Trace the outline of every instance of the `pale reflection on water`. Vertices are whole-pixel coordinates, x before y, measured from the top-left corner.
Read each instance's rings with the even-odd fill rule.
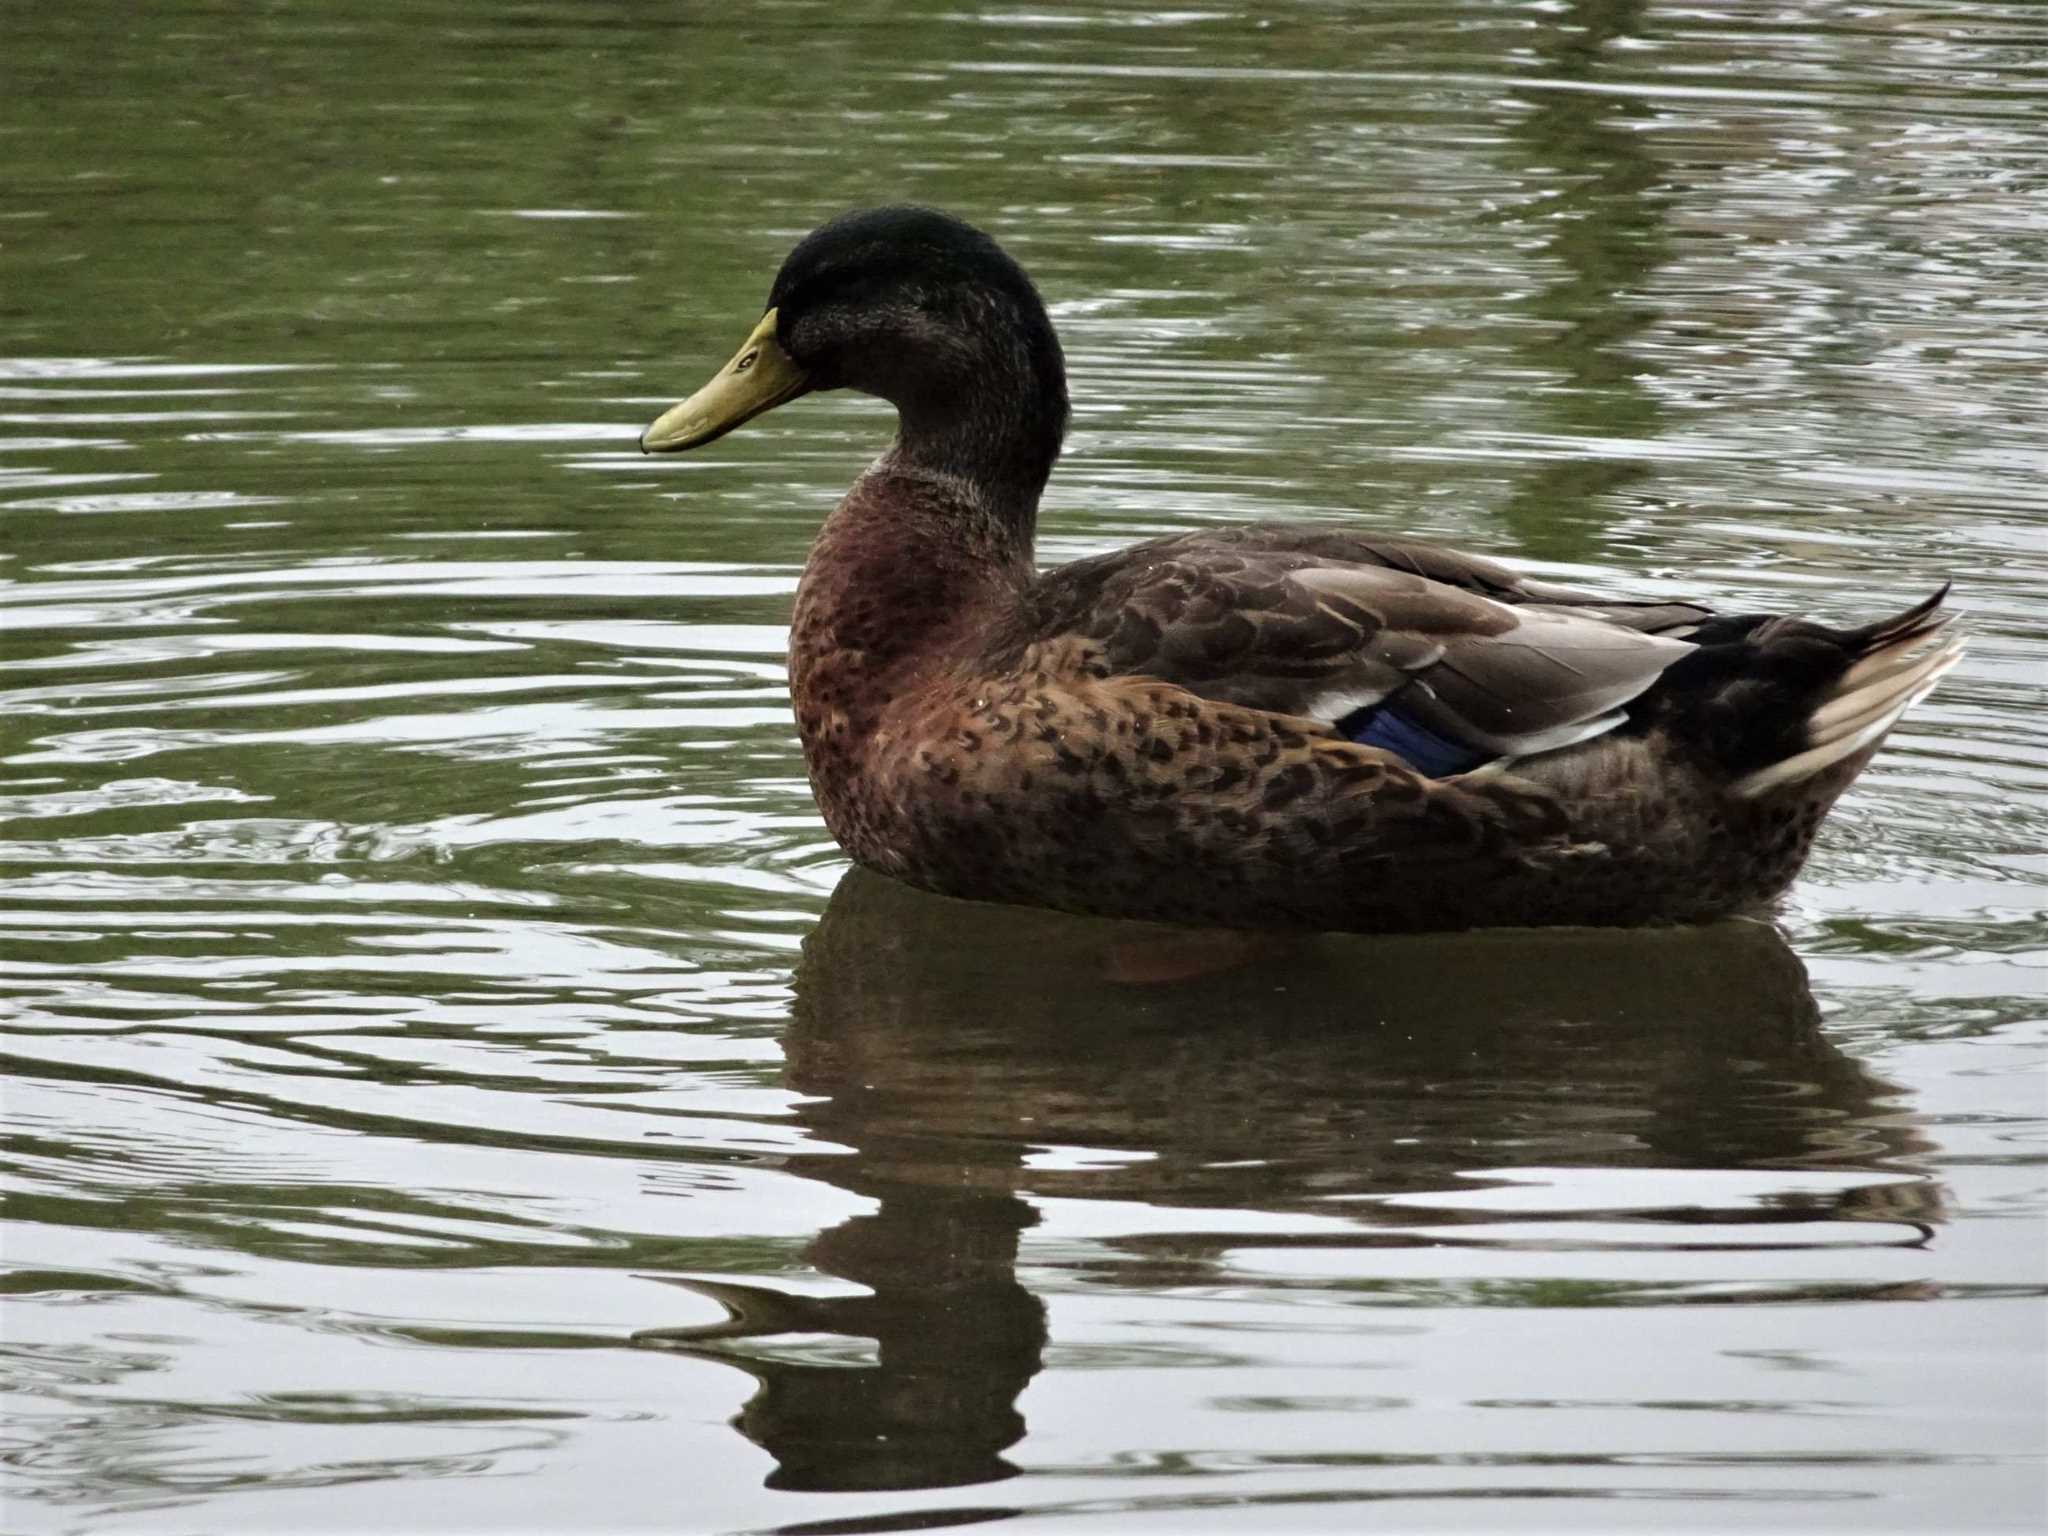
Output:
[[[146,30],[98,2],[21,13],[0,62],[10,197],[0,211],[0,993],[5,999],[5,1523],[18,1530],[516,1529],[869,1530],[1096,1515],[1121,1528],[1986,1528],[2047,1520],[2040,1142],[2048,913],[2048,443],[2040,412],[2044,18],[2031,5],[1886,3],[1828,15],[1610,1],[1197,10],[779,5],[745,17],[345,0],[313,12],[157,7]],[[845,871],[806,791],[782,682],[786,608],[813,527],[888,430],[872,401],[813,398],[683,462],[642,460],[637,429],[731,350],[790,240],[837,208],[910,195],[996,229],[1043,284],[1068,348],[1078,415],[1041,527],[1048,561],[1207,522],[1289,515],[1441,537],[1583,582],[1849,615],[1955,578],[1973,649],[1849,797],[1776,929],[1253,944],[941,902]]]

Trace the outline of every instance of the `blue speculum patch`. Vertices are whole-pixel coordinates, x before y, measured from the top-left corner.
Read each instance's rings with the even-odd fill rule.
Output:
[[[1336,722],[1337,729],[1354,742],[1392,752],[1429,777],[1445,777],[1477,768],[1493,754],[1437,733],[1400,712],[1392,703],[1384,703],[1356,711]]]

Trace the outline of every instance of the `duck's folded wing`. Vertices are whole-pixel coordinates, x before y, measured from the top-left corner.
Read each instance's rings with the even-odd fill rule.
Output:
[[[1061,591],[1058,572],[1043,585],[1037,639],[1082,641],[1097,666],[1110,674],[1155,676],[1208,698],[1319,720],[1357,739],[1401,753],[1429,771],[1450,772],[1489,758],[1550,751],[1609,729],[1623,719],[1618,711],[1693,647],[1683,641],[1644,632],[1582,607],[1534,600],[1507,601],[1406,568],[1339,561],[1299,542],[1282,549],[1167,541],[1129,551]]]
[[[1364,565],[1404,572],[1513,605],[1535,604],[1572,607],[1626,628],[1686,638],[1694,627],[1714,614],[1709,605],[1686,599],[1618,599],[1555,583],[1533,579],[1497,562],[1462,551],[1417,541],[1389,540],[1307,524],[1255,524],[1179,537],[1190,556],[1206,548],[1219,555],[1231,552],[1283,559],[1301,558],[1343,565]]]
[[[1353,624],[1361,636],[1360,692],[1347,692],[1348,677],[1304,703],[1301,713],[1335,722],[1357,721],[1354,732],[1373,727],[1358,713],[1384,707],[1435,734],[1494,756],[1521,756],[1561,748],[1619,725],[1622,707],[1654,684],[1668,667],[1695,648],[1687,642],[1641,632],[1574,609],[1536,605],[1508,606],[1423,579],[1371,568],[1313,567],[1291,572],[1291,583],[1317,596],[1321,607]],[[1397,654],[1405,659],[1398,676],[1386,677],[1377,662]],[[1389,744],[1399,739],[1396,721],[1379,725]]]

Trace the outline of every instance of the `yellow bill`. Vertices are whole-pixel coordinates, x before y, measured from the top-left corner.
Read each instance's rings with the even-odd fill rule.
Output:
[[[770,309],[726,366],[690,398],[664,412],[641,434],[640,447],[647,453],[677,452],[707,444],[747,421],[810,390],[811,383],[804,371],[782,348],[776,338],[777,310]]]

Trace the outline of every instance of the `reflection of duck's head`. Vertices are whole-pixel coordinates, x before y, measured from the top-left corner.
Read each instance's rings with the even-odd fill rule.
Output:
[[[1244,1200],[1269,1207],[1356,1191],[1426,1187],[1475,1170],[1557,1165],[1661,1168],[1868,1164],[1905,1149],[1877,1109],[1888,1089],[1824,1038],[1802,965],[1773,928],[1745,921],[1685,930],[1494,932],[1395,939],[1343,937],[1256,941],[943,900],[855,870],[840,886],[802,957],[795,1023],[787,1042],[792,1086],[828,1100],[807,1112],[829,1136],[889,1157],[917,1158],[910,1142],[948,1142],[929,1170],[997,1169],[1046,1144],[1144,1154],[1114,1171],[1033,1169],[1033,1189],[1182,1201]],[[1186,980],[1158,979],[1220,958],[1236,962]]]

